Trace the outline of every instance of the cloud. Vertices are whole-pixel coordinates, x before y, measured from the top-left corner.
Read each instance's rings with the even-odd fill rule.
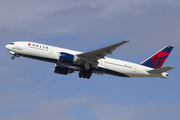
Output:
[[[108,104],[104,106],[96,106],[92,108],[89,112],[90,115],[95,115],[99,116],[99,119],[104,120],[111,120],[109,119],[118,120],[145,120],[143,119],[150,120],[157,120],[161,119],[166,120],[172,119],[177,120],[180,118],[180,115],[178,114],[180,110],[180,104],[166,104],[148,103],[150,104],[143,105],[139,105],[133,104],[126,106],[122,106],[118,104]]]
[[[3,117],[0,117],[1,119],[6,120],[25,120],[23,119],[29,120],[33,120],[31,119],[38,120],[60,120],[58,119],[65,120],[72,120],[72,117],[77,115],[74,114],[78,113],[79,114],[76,110],[81,108],[88,107],[93,105],[93,106],[100,103],[102,100],[98,98],[76,97],[78,98],[57,99],[53,99],[48,101],[46,100],[42,101],[38,103],[31,104],[31,106],[29,106],[23,111],[21,111],[17,113],[16,112],[8,115],[4,115]],[[67,111],[71,111],[75,112],[72,116],[70,115],[68,115]]]
[[[30,104],[32,106],[26,106],[26,110],[25,108],[24,111],[19,111],[18,113],[14,113],[2,116],[1,119],[6,120],[24,120],[22,119],[30,120],[34,119],[35,120],[57,120],[61,119],[66,120],[72,120],[83,119],[83,115],[85,111],[86,119],[90,120],[93,115],[96,119],[105,120],[113,119],[114,120],[120,120],[118,119],[125,120],[142,120],[146,119],[149,120],[153,120],[151,119],[157,120],[161,119],[168,120],[170,119],[177,120],[180,118],[179,111],[180,113],[180,104],[166,104],[150,103],[143,105],[132,104],[128,105],[115,104],[115,103],[112,104],[106,103],[100,98],[76,97],[78,98],[55,99],[41,101],[36,103]]]
[[[61,9],[51,13],[44,17],[43,20],[36,22],[33,29],[38,30],[39,28],[41,29],[38,31],[42,31],[42,30],[47,33],[48,31],[48,35],[50,33],[59,33],[61,34],[70,32],[74,29],[81,23],[86,20],[93,17],[93,15],[98,13],[102,8],[101,6],[93,7],[91,7],[87,5],[84,5],[80,6],[68,9]]]
[[[175,91],[179,90],[177,80],[178,71],[176,67],[177,75],[172,74],[173,81],[161,81],[157,82],[155,78],[150,83],[139,81],[138,83],[130,81],[125,84],[126,80],[113,77],[101,76],[94,76],[93,81],[83,81],[78,79],[77,74],[66,76],[57,75],[52,72],[53,64],[48,64],[40,61],[38,62],[33,60],[22,58],[11,61],[9,53],[3,46],[13,41],[25,40],[45,43],[46,44],[70,48],[85,52],[125,40],[131,40],[131,42],[114,51],[113,54],[121,57],[129,55],[132,61],[144,57],[152,55],[146,52],[155,52],[166,45],[169,44],[175,47],[173,51],[174,57],[171,63],[179,65],[175,59],[179,60],[179,47],[180,43],[179,38],[180,27],[179,23],[180,19],[179,15],[180,7],[179,1],[175,0],[156,1],[152,0],[97,0],[86,1],[82,0],[43,0],[35,0],[27,1],[19,0],[15,1],[11,0],[9,1],[0,1],[0,37],[2,46],[0,49],[1,59],[1,63],[0,73],[1,77],[0,84],[1,91],[0,96],[0,110],[1,112],[0,119],[7,120],[36,119],[34,120],[58,119],[76,120],[85,119],[100,119],[104,120],[109,119],[123,119],[128,120],[139,119],[137,120],[146,119],[172,119],[177,120],[180,118],[179,113],[180,107],[179,103],[173,103],[173,101],[178,101],[179,97]],[[145,105],[138,105],[140,97],[143,103]],[[165,94],[164,91],[168,87],[168,92],[174,94]],[[148,103],[148,102],[164,101],[161,103]],[[103,97],[110,98],[107,103]],[[152,88],[153,81],[157,86]],[[122,84],[122,86],[114,85],[116,83]],[[121,100],[117,104],[113,101]],[[123,94],[124,98],[122,99],[120,94]],[[140,57],[135,57],[140,53]],[[159,89],[159,85],[164,86]],[[142,98],[143,95],[148,98]],[[144,92],[144,88],[148,93]],[[114,78],[113,83],[111,78]],[[83,93],[86,97],[82,96]],[[132,87],[135,87],[132,91]],[[146,96],[153,95],[150,97]],[[126,88],[131,87],[131,89]]]
[[[3,17],[4,21],[9,21],[5,19],[11,20],[10,24],[1,22],[1,31],[3,32],[2,36],[6,37],[9,35],[18,39],[26,39],[30,38],[38,41],[38,39],[48,38],[50,39],[53,35],[60,39],[64,36],[73,35],[78,37],[80,39],[71,42],[73,43],[79,42],[80,43],[84,41],[88,43],[94,45],[93,42],[99,42],[99,43],[111,41],[119,42],[125,39],[128,40],[132,40],[134,45],[144,44],[143,48],[129,50],[127,49],[124,50],[132,54],[132,51],[137,52],[141,51],[146,48],[150,49],[149,45],[152,45],[158,49],[159,49],[159,44],[163,44],[163,46],[170,43],[171,40],[172,45],[179,43],[179,37],[178,33],[180,28],[178,22],[180,18],[178,14],[179,8],[179,2],[175,0],[173,1],[161,1],[144,0],[146,1],[139,0],[131,1],[133,0],[123,1],[119,1],[115,0],[111,1],[87,1],[85,2],[81,0],[72,1],[68,1],[60,0],[62,1],[53,0],[52,3],[45,1],[42,3],[41,1],[21,2],[23,3],[6,2],[1,5],[11,5],[15,4],[14,7],[20,9],[14,9],[10,7],[10,11],[11,11],[8,15],[13,18],[9,19],[8,17]],[[22,13],[20,14],[15,14],[19,16],[12,16],[14,10],[17,13]],[[22,12],[21,6],[26,9]],[[18,21],[14,20],[16,18],[20,19]],[[1,9],[3,10],[6,8],[2,7]],[[32,3],[36,2],[36,4]],[[47,4],[49,5],[47,8]],[[156,42],[156,44],[152,43]],[[132,44],[130,47],[132,48]]]
[[[179,6],[177,5],[155,4],[139,4],[134,6],[133,6],[127,11],[117,11],[102,17],[93,18],[86,21],[82,23],[74,30],[74,34],[78,35],[84,38],[88,41],[91,41],[91,43],[96,43],[97,41],[106,43],[109,41],[116,41],[118,42],[124,40],[131,40],[132,43],[128,43],[129,45],[122,49],[115,51],[117,53],[123,54],[126,50],[126,54],[133,55],[136,53],[140,53],[140,51],[152,50],[152,46],[156,51],[167,45],[171,45],[177,48],[180,44],[179,37],[180,26],[179,26],[178,22],[180,19],[178,11],[179,11]],[[139,47],[138,46],[143,44],[143,46]]]
[[[4,113],[8,113],[9,112],[13,114],[14,113],[18,112],[22,112],[22,110],[29,110],[27,109],[31,108],[31,104],[35,102],[33,101],[36,101],[42,97],[43,92],[39,91],[32,92],[34,91],[28,92],[23,87],[17,88],[18,87],[9,88],[6,84],[6,88],[7,86],[9,90],[7,91],[3,90],[4,89],[0,89],[4,91],[1,92],[0,94],[1,100],[0,99],[1,104],[0,105],[0,111],[2,116]],[[2,117],[1,115],[0,117]],[[22,92],[23,91],[25,92]]]

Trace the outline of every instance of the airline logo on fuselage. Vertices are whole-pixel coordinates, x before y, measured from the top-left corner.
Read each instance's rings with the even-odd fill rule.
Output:
[[[44,49],[48,49],[48,47],[43,45],[38,44],[34,44],[33,42],[33,44],[29,43],[28,44],[29,47],[34,47]]]

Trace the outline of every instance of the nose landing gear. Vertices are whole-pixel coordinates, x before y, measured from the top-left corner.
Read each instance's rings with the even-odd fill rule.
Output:
[[[12,56],[11,59],[14,60],[15,56]]]
[[[14,57],[19,57],[21,55],[14,53],[16,54],[11,54],[14,55],[10,58],[13,60],[16,58]]]

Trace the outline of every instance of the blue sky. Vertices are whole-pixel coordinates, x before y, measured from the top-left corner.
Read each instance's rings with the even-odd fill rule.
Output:
[[[88,0],[84,1],[80,0],[43,0],[31,0],[27,1],[21,0],[11,0],[7,1],[0,1],[0,40],[1,44],[0,51],[1,60],[0,65],[0,119],[3,120],[90,120],[151,120],[157,120],[161,119],[166,120],[180,120],[180,83],[179,79],[180,39],[180,17],[179,13],[180,9],[180,2],[176,0],[120,0]],[[169,71],[170,76],[166,79],[156,78],[124,78],[106,75],[100,76],[93,74],[90,80],[79,79],[77,72],[66,76],[53,73],[53,64],[25,58],[21,57],[11,61],[9,51],[5,50],[5,45],[11,42],[21,40],[37,42],[75,50],[85,52],[107,46],[125,40],[131,40],[131,42],[124,45],[114,51],[112,55],[108,55],[108,57],[125,60],[137,63],[140,63],[148,57],[167,45],[173,45],[174,49],[163,66],[175,66],[175,69]]]

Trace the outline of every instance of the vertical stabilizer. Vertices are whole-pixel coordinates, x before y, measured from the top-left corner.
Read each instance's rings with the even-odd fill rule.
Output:
[[[158,52],[153,55],[141,63],[141,65],[142,65],[156,69],[159,68],[161,68],[164,63],[169,55],[173,48],[172,46],[167,46],[165,47]]]

